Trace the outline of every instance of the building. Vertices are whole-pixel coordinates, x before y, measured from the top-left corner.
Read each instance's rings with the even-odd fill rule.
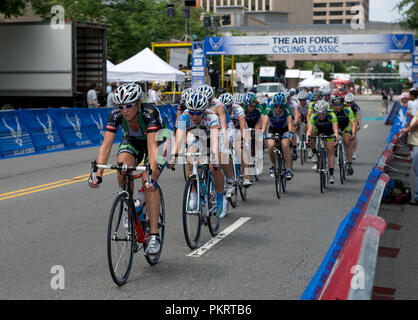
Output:
[[[232,26],[258,26],[282,23],[301,24],[313,24],[312,13],[313,0],[227,0],[200,0],[196,4],[201,7],[207,12],[211,12],[217,14],[231,14],[231,18]]]
[[[352,8],[356,6],[361,6],[364,10],[364,22],[367,23],[369,22],[369,0],[350,1],[346,0],[313,0],[313,24],[350,24],[354,16],[358,15],[359,11],[355,10],[352,11]]]

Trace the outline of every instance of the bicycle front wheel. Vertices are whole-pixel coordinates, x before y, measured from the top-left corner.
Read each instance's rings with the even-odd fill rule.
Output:
[[[321,193],[324,193],[326,186],[326,179],[327,179],[325,170],[326,168],[326,155],[325,151],[321,150],[320,155],[320,159],[318,159],[319,164],[320,168],[320,189]]]
[[[201,226],[201,219],[200,210],[197,208],[200,207],[199,200],[199,196],[197,193],[197,180],[192,177],[188,179],[185,187],[183,199],[183,225],[184,233],[187,244],[191,249],[195,249],[197,247],[200,236]],[[191,194],[192,192],[196,193],[196,203],[191,205]],[[191,206],[195,206],[194,208]]]
[[[113,280],[116,284],[120,286],[126,283],[132,266],[135,240],[135,236],[133,222],[133,214],[134,210],[127,198],[123,195],[119,195],[115,200],[112,206],[108,223],[107,242],[108,264],[110,273]]]
[[[340,180],[341,184],[344,184],[345,180],[345,166],[344,162],[343,149],[342,151],[343,146],[340,144],[339,143],[338,150],[338,162],[339,166]]]
[[[158,227],[160,238],[161,243],[160,244],[160,250],[158,254],[154,255],[145,255],[145,257],[147,261],[150,265],[155,265],[158,261],[161,255],[161,254],[163,247],[165,232],[165,206],[163,194],[161,189],[158,185],[157,188],[160,198],[160,212],[159,216]]]
[[[279,200],[281,196],[280,195],[282,186],[281,181],[281,160],[280,156],[276,151],[274,156],[275,158],[274,166],[274,170],[275,188],[277,197]]]
[[[221,219],[216,216],[217,202],[217,198],[215,186],[213,179],[210,175],[206,180],[206,184],[208,188],[207,203],[209,213],[208,220],[208,227],[210,232],[212,236],[216,236],[219,232],[221,221]]]

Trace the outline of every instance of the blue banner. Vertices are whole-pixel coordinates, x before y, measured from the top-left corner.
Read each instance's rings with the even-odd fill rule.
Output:
[[[33,109],[6,111],[0,112],[0,158],[4,158],[70,149],[84,147],[96,146],[100,145],[103,141],[105,129],[111,108],[64,108],[60,109],[50,108],[48,109]],[[174,130],[174,126],[176,118],[177,107],[174,105],[157,106],[160,111],[161,117],[166,125],[170,130]],[[114,140],[115,144],[121,141],[123,133],[119,127]]]

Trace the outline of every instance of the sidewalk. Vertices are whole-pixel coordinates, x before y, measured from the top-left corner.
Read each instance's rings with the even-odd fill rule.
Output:
[[[387,222],[387,227],[380,241],[379,255],[377,261],[374,283],[375,290],[372,298],[378,300],[389,300],[393,299],[398,300],[414,300],[418,299],[418,252],[417,248],[418,242],[418,206],[390,204],[381,204],[379,214]],[[412,163],[393,161],[390,166],[410,175],[406,177],[399,174],[388,173],[394,179],[400,179],[410,184],[412,196],[415,191],[415,177],[411,167]],[[399,152],[405,154],[409,151],[403,146]]]

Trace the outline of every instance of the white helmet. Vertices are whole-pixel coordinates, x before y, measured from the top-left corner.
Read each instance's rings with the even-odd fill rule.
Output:
[[[314,110],[315,112],[320,114],[321,113],[325,113],[327,112],[329,108],[329,104],[324,100],[319,100],[314,106]]]
[[[186,101],[188,96],[193,92],[195,91],[191,88],[188,88],[184,90],[183,91],[181,95],[181,99],[185,101]]]
[[[208,85],[205,84],[197,88],[197,91],[203,93],[207,98],[209,101],[214,95],[214,91],[212,87]]]
[[[224,106],[230,106],[234,102],[234,98],[233,98],[232,94],[228,93],[225,93],[220,96],[219,95],[219,99]]]
[[[345,98],[345,102],[350,103],[354,102],[354,95],[351,93],[347,93],[349,94],[346,94]]]
[[[234,102],[237,104],[242,104],[243,102],[244,94],[238,93],[236,94],[234,94]]]
[[[187,109],[194,111],[201,111],[205,110],[208,106],[208,100],[206,96],[200,92],[193,92],[187,97],[186,101],[186,105]]]
[[[302,90],[301,90],[298,95],[298,99],[301,100],[305,99],[305,100],[307,99],[307,95],[306,91]]]
[[[140,86],[138,84],[134,83],[125,83],[117,88],[115,92],[113,100],[117,105],[121,105],[128,104],[136,102],[140,100],[142,96],[142,90]]]

